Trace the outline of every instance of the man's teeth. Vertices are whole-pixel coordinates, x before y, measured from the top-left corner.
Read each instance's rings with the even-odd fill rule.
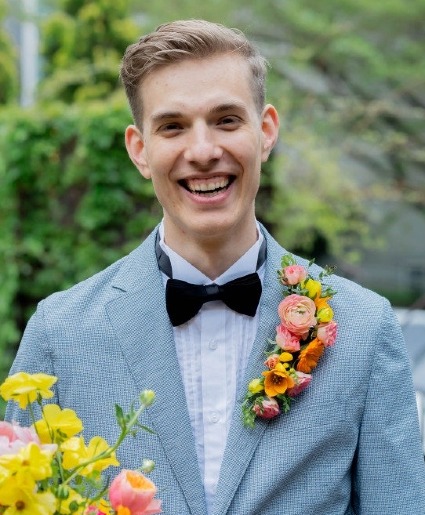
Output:
[[[201,192],[199,193],[210,192],[220,190],[224,188],[229,185],[229,180],[226,176],[222,178],[217,178],[213,180],[208,181],[194,180],[188,180],[187,183],[188,189],[193,192]]]

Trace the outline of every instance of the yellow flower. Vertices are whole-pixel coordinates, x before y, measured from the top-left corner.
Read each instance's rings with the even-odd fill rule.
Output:
[[[98,436],[91,439],[88,446],[85,445],[83,436],[81,436],[70,438],[61,445],[61,450],[63,453],[63,466],[66,470],[75,468],[82,464],[87,462],[87,465],[78,472],[82,475],[87,475],[94,471],[101,471],[110,466],[120,466],[116,458],[115,452],[108,457],[97,458],[103,453],[107,451],[110,447],[104,439]]]
[[[81,421],[73,410],[66,408],[62,410],[57,404],[48,404],[43,407],[43,418],[35,423],[35,429],[42,443],[58,442],[63,441],[64,437],[71,437],[80,432],[84,428]]]
[[[23,372],[19,372],[7,378],[0,387],[0,394],[5,401],[13,400],[18,403],[21,409],[26,409],[27,405],[35,401],[38,394],[43,398],[52,398],[53,392],[49,389],[58,381],[56,377],[47,375],[42,373],[30,374]]]
[[[321,290],[321,283],[318,281],[311,279],[307,279],[300,284],[302,288],[307,290],[308,292],[308,297],[314,300],[316,298],[320,296]]]
[[[291,353],[287,352],[282,352],[279,357],[279,361],[282,362],[287,362],[292,361],[293,357],[293,356]]]
[[[276,367],[273,370],[262,372],[265,377],[264,385],[266,394],[270,397],[285,393],[288,388],[292,388],[295,384],[294,380],[289,374],[288,370],[289,366],[287,364],[277,363]]]
[[[332,308],[328,305],[318,310],[317,314],[317,318],[320,323],[325,323],[330,322],[333,318],[333,312]]]
[[[258,378],[254,378],[256,379],[251,380],[248,386],[248,390],[253,394],[260,393],[264,389],[262,380]]]
[[[52,473],[51,462],[54,454],[54,450],[41,449],[36,443],[32,442],[25,447],[21,449],[18,453],[10,455],[4,455],[0,456],[0,467],[7,469],[10,475],[16,476],[17,481],[32,481],[35,485],[35,481],[42,480],[51,477]]]
[[[16,476],[12,476],[0,485],[0,494],[1,504],[7,507],[3,515],[53,515],[56,510],[56,499],[51,492],[47,492],[39,493],[35,491],[32,481],[17,481]]]
[[[69,514],[78,515],[83,515],[85,509],[85,505],[83,497],[77,492],[71,488],[68,488],[68,495],[66,499],[62,499],[58,501],[57,514],[64,515],[71,515]],[[76,510],[71,510],[70,504],[74,502],[81,506]]]

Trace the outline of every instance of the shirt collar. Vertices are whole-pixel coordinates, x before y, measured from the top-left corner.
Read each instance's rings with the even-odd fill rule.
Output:
[[[159,227],[159,233],[160,239],[159,243],[162,249],[168,256],[170,260],[173,273],[173,278],[196,284],[208,284],[215,283],[220,285],[237,278],[255,272],[256,270],[258,257],[260,248],[264,238],[259,226],[258,222],[256,223],[258,236],[257,240],[252,247],[223,273],[218,277],[212,280],[183,258],[166,244],[164,240],[164,227],[162,221]]]

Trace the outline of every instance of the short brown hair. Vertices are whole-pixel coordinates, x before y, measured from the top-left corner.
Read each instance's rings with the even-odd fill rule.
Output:
[[[220,24],[213,23],[203,20],[181,20],[160,25],[155,31],[140,38],[138,42],[128,46],[122,60],[120,75],[123,82],[134,120],[136,124],[142,120],[142,108],[140,95],[138,90],[144,79],[150,72],[162,66],[189,59],[206,58],[217,54],[233,52],[245,58],[249,64],[252,74],[252,89],[255,103],[259,111],[263,109],[265,101],[265,79],[267,68],[266,60],[240,30],[228,28]]]

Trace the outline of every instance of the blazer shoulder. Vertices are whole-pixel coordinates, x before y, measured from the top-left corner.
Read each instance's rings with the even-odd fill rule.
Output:
[[[343,277],[335,273],[323,279],[323,283],[333,288],[336,293],[332,299],[331,304],[335,311],[345,319],[356,319],[361,324],[370,324],[373,320],[372,327],[381,321],[392,321],[395,315],[388,300],[384,297],[373,291],[349,279]],[[262,229],[267,241],[267,263],[269,277],[273,277],[273,285],[276,272],[281,266],[281,260],[283,255],[287,253],[292,254],[297,263],[306,267],[309,265],[309,261],[301,256],[296,255],[282,247],[263,227]],[[315,280],[324,269],[314,262],[308,269]]]

